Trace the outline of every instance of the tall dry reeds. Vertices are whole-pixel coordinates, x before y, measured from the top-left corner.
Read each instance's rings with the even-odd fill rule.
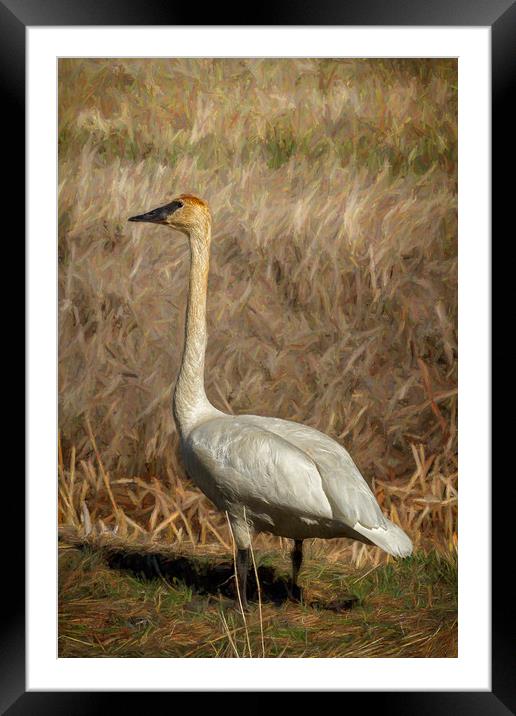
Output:
[[[82,533],[124,536],[128,539],[231,543],[223,519],[183,477],[170,405],[182,348],[188,260],[185,241],[160,227],[128,225],[126,218],[189,191],[208,199],[215,217],[208,306],[209,338],[206,372],[207,392],[214,405],[228,412],[278,416],[310,424],[345,444],[376,491],[383,508],[419,542],[455,548],[457,511],[457,420],[456,61],[450,60],[306,60],[66,60],[60,62],[59,123],[59,388],[61,523]],[[354,545],[355,561],[376,552]]]

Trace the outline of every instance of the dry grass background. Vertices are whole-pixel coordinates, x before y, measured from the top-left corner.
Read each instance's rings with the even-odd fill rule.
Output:
[[[278,416],[310,424],[345,444],[374,489],[384,510],[408,531],[418,548],[454,554],[457,544],[457,69],[455,60],[61,60],[59,67],[59,521],[63,533],[96,543],[113,540],[144,546],[202,544],[230,545],[225,521],[183,476],[170,401],[182,351],[188,263],[186,241],[158,227],[130,225],[126,217],[170,201],[178,193],[191,191],[207,199],[215,216],[208,305],[207,393],[214,405],[228,412]],[[328,560],[351,559],[356,566],[385,560],[380,550],[339,540],[323,544]],[[272,546],[273,538],[261,537],[257,548]]]

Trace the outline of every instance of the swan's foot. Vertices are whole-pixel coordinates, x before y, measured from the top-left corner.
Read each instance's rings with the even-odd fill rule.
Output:
[[[242,612],[246,617],[251,611],[251,605],[247,601],[241,603],[238,598],[234,599],[224,599],[220,606],[222,607],[223,611],[225,611],[242,616]]]
[[[240,602],[239,600],[235,600],[234,607],[237,612],[242,613],[242,610],[247,615],[250,611],[250,606],[247,600]]]
[[[292,583],[289,590],[289,598],[293,601],[297,603],[303,604],[304,602],[303,593],[303,589],[296,583]]]
[[[358,604],[359,598],[353,595],[348,595],[342,598],[325,603],[317,601],[311,602],[310,607],[317,609],[322,609],[342,613],[350,610]]]

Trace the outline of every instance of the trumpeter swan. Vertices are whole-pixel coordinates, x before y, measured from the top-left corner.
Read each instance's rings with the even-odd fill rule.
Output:
[[[207,340],[206,307],[211,229],[211,214],[207,203],[192,195],[183,194],[170,203],[143,214],[132,217],[128,221],[161,224],[188,236],[191,255],[184,350],[173,399],[173,412],[180,436],[181,450],[187,474],[220,510],[227,513],[237,547],[236,568],[240,596],[245,607],[250,540],[253,532],[267,532],[295,540],[292,556],[294,590],[298,593],[297,578],[302,560],[302,541],[306,538],[346,537],[379,546],[391,555],[404,557],[412,553],[412,544],[407,535],[383,514],[371,490],[346,450],[332,439],[313,428],[282,419],[250,415],[234,416],[225,414],[211,405],[205,393],[204,380],[205,355]]]

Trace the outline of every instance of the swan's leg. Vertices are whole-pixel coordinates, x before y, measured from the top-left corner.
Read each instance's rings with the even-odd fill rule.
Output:
[[[240,606],[240,601],[244,609],[248,608],[246,589],[247,589],[247,578],[249,566],[249,551],[248,547],[243,549],[238,549],[236,555],[236,569],[238,584],[237,604]]]
[[[249,565],[249,550],[251,542],[253,530],[252,525],[246,521],[245,510],[237,507],[232,509],[228,516],[236,550],[235,559],[235,569],[237,580],[235,590],[238,586],[238,592],[235,596],[237,609],[240,609],[240,600],[244,609],[248,607],[246,590]]]
[[[294,547],[291,553],[293,572],[293,596],[297,599],[301,600],[301,591],[297,583],[298,575],[302,564],[303,554],[303,539],[295,539],[294,542]]]

